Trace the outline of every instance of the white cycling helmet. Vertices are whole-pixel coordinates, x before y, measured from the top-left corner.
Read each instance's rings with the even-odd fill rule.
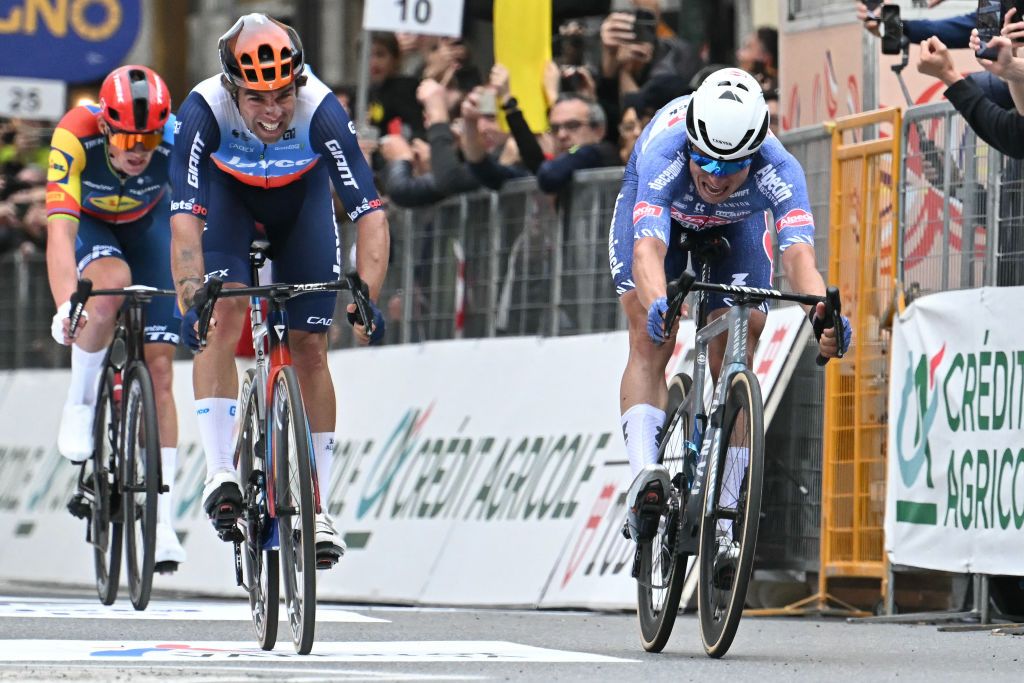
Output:
[[[725,68],[714,72],[708,76],[694,93],[689,103],[686,118],[687,133],[690,140],[706,154],[716,159],[724,161],[739,159],[752,155],[761,147],[768,133],[769,112],[761,86],[749,73],[736,68]]]

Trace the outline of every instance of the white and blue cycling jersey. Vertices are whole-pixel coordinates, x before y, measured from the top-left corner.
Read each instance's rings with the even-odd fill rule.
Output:
[[[799,163],[771,133],[754,157],[746,181],[725,201],[715,204],[704,202],[699,195],[689,169],[690,152],[685,121],[689,95],[672,101],[658,112],[639,137],[625,169],[621,192],[617,198],[609,235],[609,261],[617,292],[620,296],[635,288],[632,270],[634,242],[645,237],[658,238],[669,247],[665,262],[667,278],[674,278],[686,267],[676,246],[681,228],[699,231],[718,227],[728,239],[732,248],[729,256],[711,266],[711,277],[714,282],[769,288],[772,274],[772,247],[769,212],[773,216],[781,252],[796,244],[814,245],[814,223],[807,195],[804,173]],[[718,297],[710,297],[711,309],[730,303]]]

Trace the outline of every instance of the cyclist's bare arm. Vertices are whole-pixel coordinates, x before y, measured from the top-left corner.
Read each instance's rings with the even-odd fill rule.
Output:
[[[377,301],[386,275],[390,245],[389,225],[384,211],[379,210],[363,214],[357,221],[356,268],[362,280],[368,285],[370,300]]]
[[[665,273],[665,257],[667,253],[668,247],[661,239],[654,237],[642,237],[634,243],[634,253],[633,274],[637,292],[640,302],[646,311],[656,299],[666,296],[667,283]]]
[[[171,268],[181,310],[187,310],[191,305],[196,291],[203,285],[205,272],[202,245],[203,222],[201,218],[188,214],[177,214],[170,217],[171,233]]]
[[[77,288],[77,266],[75,256],[75,244],[78,228],[78,220],[62,215],[50,216],[47,225],[47,238],[46,255],[48,278],[52,296],[57,307],[68,301]]]
[[[825,283],[817,269],[814,248],[806,244],[793,244],[781,253],[782,263],[789,285],[789,290],[823,297],[826,291]],[[804,310],[809,310],[808,306],[804,305]]]

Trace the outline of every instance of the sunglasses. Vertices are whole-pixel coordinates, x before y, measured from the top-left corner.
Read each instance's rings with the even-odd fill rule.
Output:
[[[729,161],[724,161],[712,158],[703,154],[691,145],[690,148],[690,158],[704,171],[717,177],[729,176],[739,172],[749,167],[752,163],[753,158],[752,156],[737,160]]]
[[[146,151],[151,151],[160,145],[163,139],[162,131],[156,131],[140,133],[127,132],[110,129],[107,136],[108,141],[110,145],[119,149],[127,151],[134,149],[136,145],[141,143]]]

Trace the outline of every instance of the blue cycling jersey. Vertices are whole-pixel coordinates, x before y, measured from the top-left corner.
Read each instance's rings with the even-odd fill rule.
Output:
[[[685,227],[698,229],[735,223],[766,210],[773,214],[781,252],[796,243],[814,245],[814,225],[807,194],[804,173],[798,162],[771,133],[754,157],[747,179],[733,195],[719,204],[706,203],[699,196],[689,170],[689,147],[685,121],[689,95],[672,101],[657,113],[638,139],[625,171],[624,180],[637,183],[632,213],[634,239],[654,236],[669,245],[672,218]]]

